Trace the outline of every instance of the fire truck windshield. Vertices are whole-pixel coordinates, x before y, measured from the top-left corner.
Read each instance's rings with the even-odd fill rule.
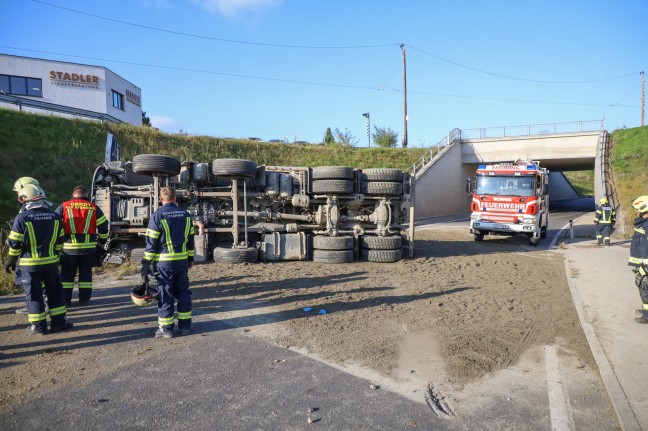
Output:
[[[475,193],[479,195],[494,195],[517,196],[531,196],[535,195],[535,176],[483,176],[479,175],[476,180],[476,188]]]

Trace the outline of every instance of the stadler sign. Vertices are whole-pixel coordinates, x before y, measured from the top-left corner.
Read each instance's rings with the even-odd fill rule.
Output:
[[[76,87],[84,88],[99,89],[99,77],[95,75],[71,73],[58,71],[50,71],[50,77],[52,84],[59,86]]]

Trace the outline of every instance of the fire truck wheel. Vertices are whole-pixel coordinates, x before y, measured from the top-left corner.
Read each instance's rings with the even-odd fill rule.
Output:
[[[132,170],[138,174],[149,175],[162,174],[174,176],[180,174],[181,162],[177,159],[169,156],[153,154],[141,154],[133,157],[132,164]]]
[[[401,249],[402,245],[402,239],[400,235],[396,235],[392,236],[387,236],[383,237],[379,236],[362,236],[361,241],[361,246],[363,249],[378,250],[392,250]]]
[[[219,176],[243,176],[252,177],[256,176],[257,168],[256,162],[250,160],[240,159],[215,159],[212,164],[212,174]]]
[[[361,258],[366,261],[373,262],[390,263],[400,261],[402,256],[402,249],[394,250],[373,250],[361,249]]]
[[[377,181],[398,182],[402,182],[403,178],[403,174],[402,170],[398,169],[386,168],[375,168],[371,169],[362,169],[362,179],[365,181]]]
[[[316,194],[344,194],[353,193],[353,181],[349,180],[314,180],[312,184],[312,192]]]
[[[322,166],[318,167],[312,167],[312,180],[331,179],[336,179],[349,180],[353,179],[353,168],[344,166]]]
[[[214,262],[231,263],[235,264],[239,263],[256,262],[258,261],[258,250],[254,247],[236,248],[214,247],[213,252]]]
[[[484,240],[484,234],[482,233],[475,233],[474,236],[474,241],[480,242]]]
[[[529,236],[529,244],[532,246],[537,246],[539,243],[539,239],[541,238],[536,237],[534,238],[533,236]]]
[[[145,252],[145,248],[135,248],[130,251],[130,262],[134,265],[140,265]]]
[[[365,194],[374,195],[398,195],[403,192],[402,183],[390,182],[364,182],[364,180],[361,184],[361,193]]]
[[[319,250],[346,250],[353,249],[354,245],[354,238],[351,236],[347,236],[333,237],[321,235],[317,235],[313,237],[313,248]]]
[[[315,249],[313,252],[313,262],[336,264],[347,263],[353,262],[354,258],[354,254],[353,250],[319,250]]]

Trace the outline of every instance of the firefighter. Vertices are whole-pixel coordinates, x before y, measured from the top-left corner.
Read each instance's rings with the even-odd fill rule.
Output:
[[[9,248],[8,257],[4,264],[5,271],[9,273],[17,268],[20,272],[20,281],[25,290],[29,322],[28,333],[44,335],[47,331],[47,325],[43,286],[48,299],[51,322],[50,332],[58,332],[72,328],[72,323],[66,320],[66,309],[63,298],[62,287],[58,266],[61,247],[64,233],[60,216],[50,209],[50,204],[45,198],[45,194],[39,186],[28,184],[23,187],[19,194],[20,200],[24,203],[23,209],[14,220],[7,242]]]
[[[96,254],[97,242],[104,243],[108,237],[108,222],[101,209],[95,204],[89,201],[87,188],[81,185],[74,187],[71,199],[65,202],[57,208],[56,212],[62,217],[65,236],[61,258],[61,275],[66,306],[71,306],[75,278],[78,270],[79,306],[88,305],[91,298],[93,285],[92,278],[92,269],[96,264]]]
[[[644,195],[636,198],[632,203],[632,207],[636,211],[638,216],[634,221],[634,232],[631,243],[629,263],[636,275],[635,279],[635,283],[638,287],[640,296],[642,300],[642,309],[637,311],[641,316],[635,319],[638,323],[644,324],[648,324],[648,195]]]
[[[192,302],[190,296],[188,270],[193,266],[194,254],[194,233],[193,222],[187,211],[178,207],[176,203],[176,193],[174,187],[161,187],[160,194],[162,205],[151,217],[146,233],[146,250],[142,261],[141,274],[143,283],[148,282],[148,275],[153,271],[158,284],[158,328],[154,337],[172,338],[174,334],[174,316],[177,317],[180,335],[189,335],[192,321]],[[177,313],[174,314],[174,300],[177,300]]]
[[[13,188],[13,191],[17,193],[18,200],[21,204],[20,212],[22,212],[24,208],[24,202],[21,202],[20,193],[24,186],[28,184],[32,184],[36,186],[40,186],[38,181],[34,178],[30,177],[22,177],[15,181]],[[28,311],[26,306],[24,306],[15,310],[16,314],[27,315]],[[15,278],[14,283],[19,286],[21,285],[20,280],[20,271],[18,268],[15,273]]]
[[[609,204],[607,197],[602,197],[599,201],[599,205],[597,206],[594,221],[596,225],[596,232],[597,244],[608,246],[610,245],[610,237],[616,218],[616,212]]]

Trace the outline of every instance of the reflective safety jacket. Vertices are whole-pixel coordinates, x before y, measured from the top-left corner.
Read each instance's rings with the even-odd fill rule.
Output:
[[[634,233],[631,241],[630,256],[628,264],[632,266],[638,266],[642,264],[648,267],[648,219],[639,217],[634,220]]]
[[[614,224],[616,217],[616,211],[611,206],[607,205],[602,205],[597,207],[594,222],[594,223],[599,224]]]
[[[8,255],[20,258],[18,265],[23,271],[33,272],[58,268],[59,256],[64,236],[61,217],[46,205],[33,202],[24,207],[14,220],[10,234],[6,242],[9,248]]]
[[[76,198],[66,201],[55,210],[62,217],[64,230],[66,235],[63,250],[66,254],[75,255],[79,255],[94,254],[97,243],[97,238],[104,240],[108,238],[108,222],[101,209],[95,204],[91,202],[86,198]]]
[[[193,261],[194,257],[194,231],[193,222],[188,212],[180,208],[174,203],[166,203],[151,216],[146,233],[146,247],[144,256],[144,260],[162,263],[166,263],[170,266],[180,265],[186,266],[188,261]]]

